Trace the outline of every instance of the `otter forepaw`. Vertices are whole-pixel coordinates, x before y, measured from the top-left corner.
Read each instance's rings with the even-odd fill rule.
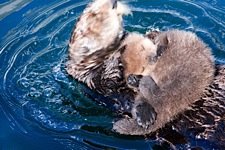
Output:
[[[157,115],[157,114],[152,106],[146,102],[141,102],[141,103],[137,105],[134,109],[134,111],[138,125],[146,129],[155,122]]]
[[[142,75],[138,75],[130,74],[127,78],[127,84],[133,87],[137,87],[136,88],[139,86],[139,82],[142,77]]]

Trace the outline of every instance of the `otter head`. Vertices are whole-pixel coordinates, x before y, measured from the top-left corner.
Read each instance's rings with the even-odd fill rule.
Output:
[[[153,70],[155,66],[157,59],[157,46],[149,39],[148,38],[136,33],[130,33],[126,39],[125,39],[123,44],[125,47],[124,51],[122,55],[122,59],[124,66],[124,74],[126,80],[130,74],[135,75],[149,76]]]

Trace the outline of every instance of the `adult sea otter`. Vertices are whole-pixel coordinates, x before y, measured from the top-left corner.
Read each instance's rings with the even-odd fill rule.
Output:
[[[66,69],[69,75],[78,80],[84,83],[91,89],[98,94],[103,95],[103,99],[97,101],[99,101],[108,107],[112,107],[112,109],[117,111],[124,112],[130,112],[132,100],[134,95],[133,91],[128,88],[126,88],[126,84],[123,77],[123,71],[122,73],[123,66],[120,58],[121,54],[121,50],[118,50],[122,42],[127,35],[123,28],[122,15],[126,15],[130,13],[129,9],[126,5],[121,3],[116,0],[95,0],[87,6],[78,20],[72,32],[69,45],[68,51],[69,59],[66,65]],[[110,100],[110,103],[107,101]]]

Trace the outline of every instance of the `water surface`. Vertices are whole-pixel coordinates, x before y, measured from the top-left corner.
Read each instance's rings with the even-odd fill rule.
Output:
[[[124,136],[115,133],[111,131],[113,120],[121,116],[112,112],[106,108],[96,103],[85,95],[82,90],[84,85],[73,80],[66,74],[64,66],[67,59],[67,47],[72,28],[80,15],[90,0],[83,1],[73,0],[48,0],[44,1],[38,0],[17,0],[13,1],[3,0],[0,3],[0,59],[1,63],[0,68],[0,149],[6,150],[43,149],[108,149],[171,149],[175,147],[163,144],[160,137]],[[222,0],[150,0],[125,0],[124,2],[128,3],[133,11],[133,15],[124,18],[124,26],[129,31],[136,31],[141,33],[145,33],[152,29],[166,30],[171,29],[179,29],[188,30],[194,32],[206,43],[211,47],[216,58],[216,63],[225,64],[225,2]],[[178,144],[174,146],[179,149],[202,147],[206,149],[218,148],[216,144],[207,142],[207,139],[201,139],[195,137],[185,144]]]

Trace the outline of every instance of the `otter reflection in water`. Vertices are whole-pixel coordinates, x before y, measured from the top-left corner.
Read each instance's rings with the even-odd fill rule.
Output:
[[[139,93],[137,92],[127,84],[123,70],[126,69],[122,62],[123,61],[122,56],[125,51],[126,53],[126,45],[122,45],[124,44],[128,35],[123,31],[121,14],[130,14],[128,7],[116,1],[110,0],[96,0],[87,7],[77,22],[71,36],[69,48],[69,59],[67,63],[67,72],[74,78],[88,85],[92,90],[105,96],[105,98],[112,97],[118,105],[117,109],[122,112],[130,112],[135,102],[133,101],[137,94],[143,94],[146,93],[142,91]],[[212,109],[218,109],[207,99],[215,99],[214,94],[206,94],[216,92],[221,94],[220,90],[225,88],[221,86],[224,80],[223,75],[218,73],[212,85],[208,88],[200,99],[204,100],[204,108],[209,107]],[[164,125],[166,123],[164,120],[161,125],[157,121],[157,116],[164,114],[160,112],[158,106],[156,111],[152,103],[153,110],[157,112],[156,119],[152,126],[155,129],[151,129],[151,125],[146,129],[137,124],[128,128],[134,127],[134,132],[127,132],[121,127],[116,125],[121,122],[119,120],[114,126],[119,132],[127,134],[146,134]],[[199,98],[195,98],[185,104],[176,102],[176,105],[175,105],[170,101],[166,103],[163,102],[163,105],[169,105],[161,108],[163,111],[170,106],[183,105],[188,107],[189,102],[193,102]],[[191,63],[185,55],[182,65],[185,67],[187,63]],[[166,118],[168,122],[177,115],[176,112],[172,112],[171,118]],[[160,85],[155,77],[151,75],[152,78],[156,85]],[[190,93],[195,92],[191,87],[186,87]],[[220,102],[222,99],[224,94],[218,95]],[[157,45],[159,43],[165,43],[156,40],[153,42]],[[190,117],[189,122],[195,121],[197,119]],[[220,112],[225,112],[225,108],[221,107]],[[175,61],[178,56],[168,55],[173,57]],[[156,65],[161,58],[163,63],[163,58],[159,57],[156,63]],[[139,81],[137,90],[141,89]],[[159,46],[158,50],[161,51],[162,47]],[[172,87],[175,91],[180,89]],[[149,94],[143,98],[148,99]],[[177,77],[172,75],[167,78]],[[190,72],[185,76],[187,77],[191,74]],[[198,87],[197,82],[194,88]],[[176,80],[178,83],[183,81]],[[171,84],[165,82],[168,86]],[[222,103],[218,106],[224,106]],[[158,66],[159,73],[160,75],[160,69]],[[162,56],[165,54],[163,50]],[[182,76],[178,78],[182,80]],[[180,93],[180,97],[182,97],[182,93]],[[134,120],[135,124],[138,120]],[[158,127],[154,126],[154,125],[158,124]],[[168,81],[173,81],[170,78]],[[187,108],[182,107],[182,110]],[[164,69],[165,72],[168,68]],[[171,92],[171,98],[173,96]],[[114,103],[110,104],[114,106]],[[213,113],[210,111],[206,111],[208,112]],[[183,57],[183,55],[178,57]],[[218,85],[214,87],[215,84]],[[179,59],[180,62],[182,59]]]

